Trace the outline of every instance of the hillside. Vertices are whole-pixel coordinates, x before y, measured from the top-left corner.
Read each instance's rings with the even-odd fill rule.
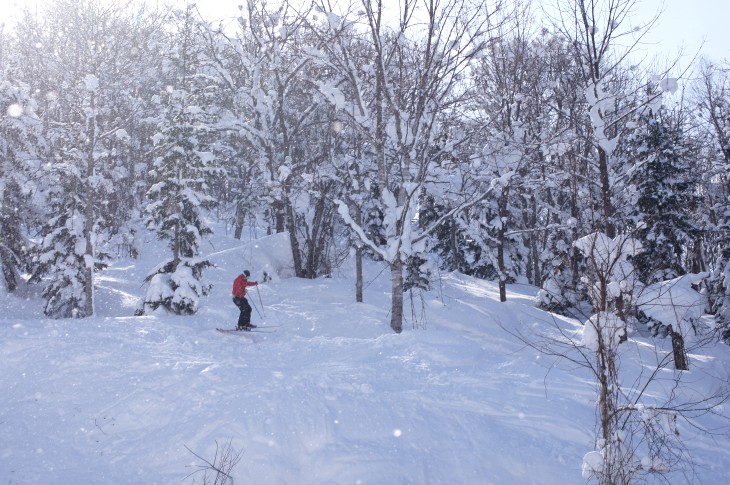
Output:
[[[132,316],[143,293],[142,278],[157,261],[152,240],[141,260],[117,262],[98,279],[96,317],[80,320],[43,319],[39,297],[4,296],[0,321],[0,432],[0,480],[6,484],[203,483],[196,454],[212,461],[228,442],[242,455],[233,473],[237,483],[276,484],[580,484],[582,455],[593,449],[595,389],[588,372],[564,360],[545,357],[512,336],[505,328],[534,335],[555,333],[556,324],[569,333],[579,329],[578,323],[550,315],[532,306],[533,287],[510,285],[507,303],[499,303],[497,285],[458,274],[442,274],[432,291],[415,300],[413,308],[426,314],[416,327],[408,323],[400,336],[388,328],[389,284],[387,271],[374,262],[366,265],[365,303],[355,304],[352,272],[346,266],[330,279],[306,280],[282,277],[282,254],[273,240],[245,244],[218,236],[208,254],[218,267],[205,274],[215,286],[196,317]],[[696,463],[691,475],[671,475],[670,483],[721,483],[730,473],[730,439],[725,435],[712,437],[680,422],[682,437]],[[232,278],[248,267],[257,280],[265,269],[277,276],[251,293],[255,321],[271,333],[224,335],[214,327],[234,325],[238,312],[229,299]],[[715,345],[690,355],[692,370],[684,375],[694,391],[712,390],[727,379],[728,347]],[[632,374],[651,361],[655,345],[668,346],[668,341],[630,340],[623,356],[623,369]],[[718,416],[703,416],[697,424],[714,430],[726,423]]]

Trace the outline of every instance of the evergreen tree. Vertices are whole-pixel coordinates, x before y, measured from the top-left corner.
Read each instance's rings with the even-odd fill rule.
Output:
[[[15,291],[20,283],[20,274],[31,269],[32,244],[24,230],[26,225],[35,219],[32,195],[38,191],[32,178],[33,169],[38,167],[38,153],[42,144],[41,124],[34,112],[35,104],[30,95],[28,85],[11,82],[7,63],[3,63],[2,52],[0,52],[0,130],[0,236],[0,267],[4,286],[9,293]]]
[[[193,16],[193,7],[189,5],[186,10],[177,14],[178,28],[177,41],[170,57],[171,81],[160,106],[164,114],[158,126],[159,132],[154,136],[156,156],[153,165],[154,183],[147,193],[149,202],[145,209],[145,222],[148,228],[156,231],[158,238],[169,241],[173,257],[154,268],[145,280],[150,283],[140,313],[161,307],[176,314],[192,314],[198,311],[200,297],[208,293],[210,286],[203,281],[202,274],[205,268],[212,266],[211,261],[198,257],[202,239],[213,232],[204,218],[204,210],[215,206],[215,199],[208,195],[208,181],[218,172],[215,155],[210,151],[208,130],[215,123],[211,109],[216,88],[208,84],[207,77],[202,75],[197,24]]]
[[[84,237],[84,210],[87,203],[80,192],[65,190],[78,182],[78,178],[73,175],[73,169],[77,161],[72,159],[68,160],[58,159],[55,164],[57,169],[46,174],[46,181],[51,183],[45,195],[50,204],[51,211],[57,215],[50,218],[44,226],[42,240],[37,258],[36,277],[42,274],[51,274],[41,296],[45,298],[44,314],[54,318],[81,318],[90,316],[91,302],[85,289],[89,285],[87,267],[96,268],[95,264],[86,257],[86,241]]]
[[[60,0],[44,6],[40,14],[28,11],[16,30],[15,53],[24,61],[18,63],[18,74],[33,82],[33,91],[45,132],[44,156],[49,163],[43,165],[45,208],[55,210],[42,219],[41,236],[43,240],[34,276],[37,281],[46,275],[46,311],[49,316],[91,316],[94,311],[94,275],[108,255],[114,233],[127,243],[131,238],[121,235],[135,210],[133,201],[135,168],[128,142],[141,139],[134,128],[139,103],[134,98],[143,79],[137,76],[151,30],[145,11],[131,12],[126,5],[113,5],[97,0],[72,1]],[[57,254],[62,246],[78,257],[83,246],[83,257],[75,258]],[[70,297],[68,304],[58,301],[62,294]],[[69,283],[72,274],[81,278]],[[79,269],[70,269],[71,264],[80,264]]]
[[[636,145],[633,166],[629,173],[633,194],[633,212],[629,214],[635,237],[642,243],[643,252],[636,256],[634,263],[640,280],[647,284],[672,279],[687,273],[686,262],[688,258],[687,252],[698,235],[697,225],[693,219],[692,211],[698,204],[689,158],[689,152],[681,132],[681,126],[669,119],[668,113],[663,108],[655,116],[650,112],[640,118],[638,131],[631,141]]]
[[[456,271],[479,278],[493,280],[497,278],[498,272],[494,262],[494,245],[484,238],[485,234],[478,225],[479,217],[478,212],[484,209],[472,208],[448,220],[434,231],[431,250],[438,259],[439,268],[448,271]],[[425,198],[420,213],[420,220],[425,224],[430,224],[449,211],[452,207],[444,205],[446,201],[438,203],[432,195]]]

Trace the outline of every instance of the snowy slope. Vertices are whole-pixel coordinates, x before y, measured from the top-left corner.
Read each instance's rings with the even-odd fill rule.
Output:
[[[222,335],[213,328],[234,325],[238,312],[229,299],[231,282],[243,269],[251,269],[254,280],[265,271],[279,275],[286,255],[273,240],[244,244],[220,236],[207,254],[219,267],[205,273],[215,287],[194,317],[132,316],[139,297],[144,296],[143,277],[159,260],[151,241],[142,260],[117,263],[100,277],[95,318],[80,320],[50,320],[42,318],[38,297],[4,297],[0,319],[0,480],[7,484],[202,483],[202,474],[193,474],[201,463],[189,450],[212,461],[217,447],[229,441],[242,457],[234,471],[237,483],[276,484],[581,484],[581,457],[593,448],[595,389],[587,372],[564,361],[546,358],[518,341],[501,327],[532,332],[551,332],[554,317],[532,307],[533,287],[512,286],[506,303],[499,303],[496,285],[457,274],[443,274],[435,289],[413,304],[426,309],[426,320],[396,336],[389,329],[388,275],[381,265],[370,263],[366,268],[365,304],[354,303],[354,281],[347,267],[332,278],[311,281],[279,277],[251,292],[255,322],[271,327],[272,333]],[[698,464],[689,480],[699,483],[722,483],[730,474],[730,440],[726,437],[711,439],[687,427],[685,439]],[[728,348],[716,345],[691,358],[693,386],[698,390],[718,384],[712,376],[727,368]],[[653,344],[633,341],[628,366],[638,368]],[[702,425],[717,426],[720,418],[707,417]],[[575,322],[561,321],[564,329],[578,329]]]

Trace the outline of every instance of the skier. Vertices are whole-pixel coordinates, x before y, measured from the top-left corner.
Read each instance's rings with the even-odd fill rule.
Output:
[[[257,326],[250,323],[252,308],[246,298],[246,288],[252,286],[257,286],[258,282],[253,281],[248,281],[247,277],[250,277],[250,273],[247,269],[234,280],[232,294],[234,304],[239,308],[240,312],[237,326],[237,330],[244,330],[249,331]]]

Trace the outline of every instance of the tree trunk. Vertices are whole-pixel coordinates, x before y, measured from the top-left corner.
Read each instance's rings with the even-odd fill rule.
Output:
[[[391,328],[397,333],[402,333],[403,307],[403,264],[399,257],[395,261],[390,264],[391,273],[392,291],[391,320]]]
[[[272,203],[272,208],[275,226],[275,233],[280,233],[286,231],[285,202],[277,200]]]
[[[325,228],[326,223],[325,219],[326,207],[326,191],[322,189],[320,198],[317,201],[314,208],[314,215],[312,223],[312,227],[306,249],[306,262],[304,270],[307,278],[314,278],[318,276],[320,267],[319,263],[322,257],[322,253],[324,252]]]
[[[356,302],[363,303],[363,250],[361,244],[357,244],[355,252],[356,266]],[[355,222],[362,228],[362,213],[360,205],[356,204],[355,207]]]
[[[363,253],[362,246],[358,245],[355,250],[356,266],[356,302],[361,303],[363,302]]]
[[[706,269],[706,265],[704,259],[703,253],[702,238],[697,236],[693,241],[692,247],[691,258],[691,272],[696,274],[697,273],[704,272]]]
[[[242,236],[243,227],[244,225],[246,212],[239,202],[236,208],[236,217],[234,237],[235,239],[240,240]]]
[[[574,162],[573,177],[571,177],[570,206],[570,210],[571,216],[576,223],[571,229],[571,240],[575,241],[579,238],[578,234],[577,222],[579,219],[578,194],[578,189],[577,185],[578,177],[574,175],[578,173],[578,171]],[[577,290],[580,279],[580,261],[581,257],[579,251],[573,247],[570,251],[571,285],[572,285],[571,290]]]
[[[499,284],[500,302],[506,302],[506,286],[507,274],[504,251],[506,243],[506,223],[508,215],[507,208],[507,204],[509,191],[509,187],[503,187],[499,199],[498,213],[500,218],[500,227],[497,238],[497,260],[499,272]]]
[[[92,183],[95,173],[95,169],[94,150],[96,138],[96,131],[95,94],[92,92],[90,96],[90,115],[87,119],[87,151],[86,155],[87,163],[86,178],[85,187],[86,191],[85,196],[86,202],[84,218],[85,216],[83,235],[86,241],[85,254],[85,268],[84,272],[85,276],[84,287],[85,299],[84,316],[86,317],[94,315],[94,299],[93,286],[94,264],[94,248],[92,235],[94,223],[94,205],[95,198],[94,189]]]
[[[539,242],[544,248],[544,243],[540,243],[540,239],[536,232],[529,235],[530,244],[529,248],[530,252],[530,262],[532,277],[532,284],[538,287],[541,287],[543,282],[543,277],[540,266],[540,252],[538,246]],[[537,201],[533,193],[530,201],[531,207],[529,227],[534,229],[537,228],[538,223],[537,206]]]
[[[598,480],[599,485],[613,485],[629,483],[622,478],[623,462],[617,435],[619,429],[617,391],[620,387],[616,367],[616,353],[613,347],[611,334],[603,334],[604,323],[600,321],[596,322],[598,333],[598,347],[596,351],[596,360],[595,369],[598,380],[599,393],[598,404],[600,418],[602,449],[604,453],[604,460]],[[599,316],[600,319],[606,316]]]
[[[671,337],[675,369],[680,370],[688,370],[688,363],[687,354],[686,354],[683,336],[679,333],[674,331],[674,328],[670,326],[669,330]]]
[[[603,207],[603,216],[606,235],[611,238],[616,238],[616,230],[613,221],[614,215],[614,211],[612,203],[610,181],[608,165],[608,155],[604,149],[600,147],[598,148],[599,158],[599,168],[601,187],[601,192]]]
[[[305,277],[303,269],[301,253],[298,240],[296,236],[296,228],[294,212],[290,202],[289,201],[286,205],[288,228],[290,243],[292,252],[295,275],[298,277]]]
[[[499,288],[500,302],[506,302],[506,274],[504,264],[504,255],[503,242],[501,236],[499,241],[497,251],[499,271],[499,283],[498,281]]]
[[[94,265],[94,251],[92,234],[93,228],[93,190],[90,186],[91,180],[87,182],[87,202],[85,218],[84,237],[86,238],[85,261],[86,266],[84,271],[85,277],[84,285],[85,299],[86,297],[84,312],[85,317],[94,315],[94,296],[93,287]]]

